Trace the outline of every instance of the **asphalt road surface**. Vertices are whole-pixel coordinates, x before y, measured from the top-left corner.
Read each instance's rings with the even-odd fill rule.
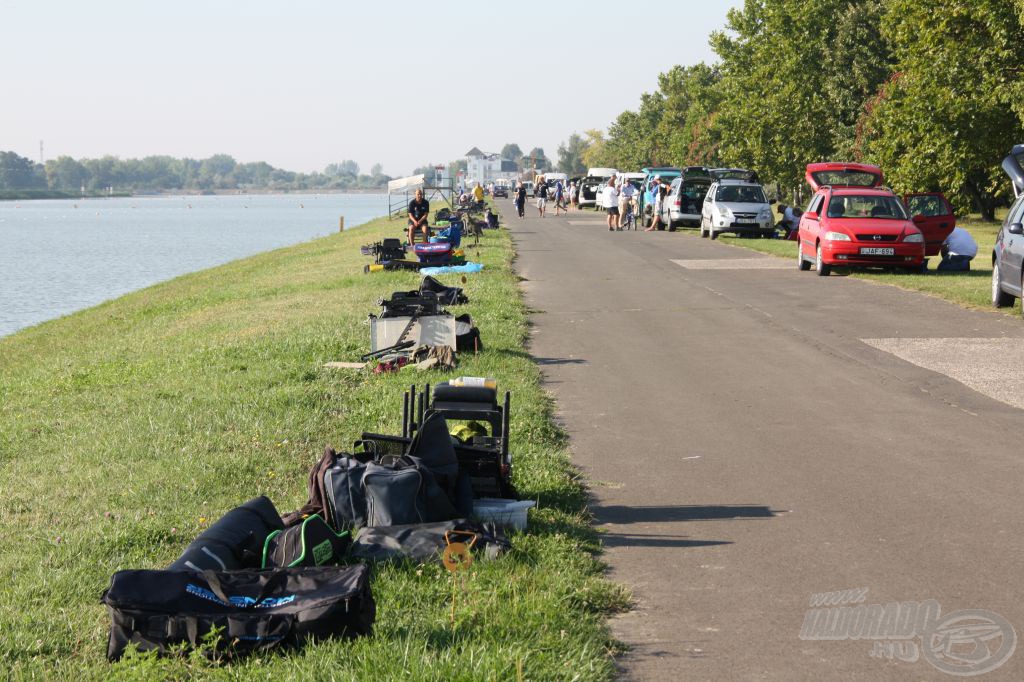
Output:
[[[1021,486],[1024,476],[1021,420],[1024,397],[1024,323],[1017,317],[964,309],[928,296],[839,276],[820,278],[787,262],[686,234],[607,231],[601,214],[588,211],[541,219],[531,206],[524,221],[503,201],[504,221],[514,236],[527,304],[535,310],[531,343],[572,443],[575,461],[590,482],[595,523],[603,534],[611,578],[632,588],[637,607],[612,621],[615,635],[633,648],[620,660],[624,678],[650,680],[952,679],[948,672],[997,666],[981,679],[1024,680],[1024,650],[1005,656],[1024,628]],[[808,617],[812,595],[845,590],[848,603]]]

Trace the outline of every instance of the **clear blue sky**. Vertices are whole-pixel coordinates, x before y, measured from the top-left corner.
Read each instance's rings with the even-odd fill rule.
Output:
[[[640,93],[655,90],[657,74],[673,65],[714,59],[707,44],[710,32],[723,27],[726,11],[741,1],[644,3],[595,1],[472,3],[280,1],[204,2],[1,0],[0,13],[0,147],[38,160],[40,139],[47,157],[141,156],[155,154],[201,158],[223,151],[242,161],[262,160],[290,170],[312,171],[349,157],[366,169],[378,161],[390,175],[403,175],[419,164],[455,159],[473,146],[496,152],[508,141],[527,149],[539,145],[554,159],[558,144],[575,131],[605,127],[624,109],[637,107]]]

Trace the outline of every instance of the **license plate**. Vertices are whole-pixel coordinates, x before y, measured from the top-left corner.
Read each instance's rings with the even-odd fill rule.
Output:
[[[738,224],[745,224],[743,225],[752,224],[756,224],[756,220],[750,219],[740,219],[736,220],[737,225]]]
[[[891,256],[895,254],[895,249],[891,247],[860,247],[860,255],[872,255]]]

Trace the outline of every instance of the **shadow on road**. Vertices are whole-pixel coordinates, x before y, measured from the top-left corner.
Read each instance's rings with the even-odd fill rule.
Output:
[[[732,541],[706,540],[691,540],[684,536],[656,535],[638,534],[602,533],[600,538],[605,548],[627,547],[691,548],[732,544]]]
[[[603,506],[597,505],[589,507],[598,523],[610,523],[617,524],[671,522],[768,518],[774,517],[776,514],[770,507],[757,505],[714,505],[710,506],[690,505],[640,506],[623,506],[619,505]]]

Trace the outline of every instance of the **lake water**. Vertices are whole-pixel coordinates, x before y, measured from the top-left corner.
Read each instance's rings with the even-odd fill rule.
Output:
[[[268,250],[301,242],[338,231],[339,216],[345,216],[346,230],[387,213],[386,194],[289,194],[285,195],[172,196],[74,200],[0,201],[0,336],[84,308],[167,279]]]

